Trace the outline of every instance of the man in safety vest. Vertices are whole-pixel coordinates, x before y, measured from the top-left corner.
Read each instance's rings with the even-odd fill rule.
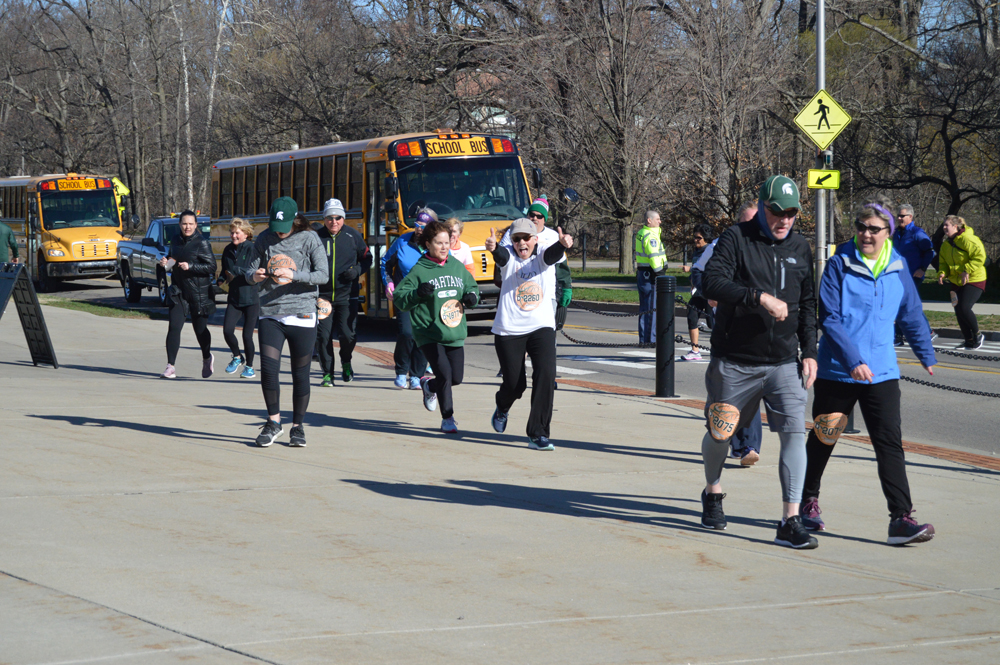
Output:
[[[635,238],[635,254],[637,266],[637,283],[640,301],[638,329],[640,343],[655,343],[656,336],[653,312],[656,306],[655,279],[664,273],[666,266],[666,254],[661,239],[660,216],[657,211],[651,210],[646,212],[646,222]]]

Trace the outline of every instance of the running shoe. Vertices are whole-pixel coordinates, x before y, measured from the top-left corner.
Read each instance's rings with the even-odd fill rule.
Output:
[[[750,448],[742,457],[740,462],[742,467],[749,467],[754,465],[761,458],[758,452]]]
[[[293,426],[290,431],[289,446],[294,447],[306,447],[306,441],[302,424]]]
[[[508,420],[508,413],[501,413],[497,407],[492,415],[491,422],[493,427],[496,432],[501,433],[505,432]]]
[[[538,437],[529,437],[529,448],[541,451],[554,451],[554,446],[548,438],[544,436],[540,436]]]
[[[418,380],[418,384],[422,391],[423,395],[423,402],[426,409],[432,412],[437,409],[437,396],[430,390],[429,385],[430,378],[422,378]]]
[[[203,362],[202,377],[207,378],[211,377],[214,372],[214,354],[210,354],[209,357],[204,359]]]
[[[968,350],[975,350],[979,349],[983,346],[985,341],[985,337],[983,333],[979,333],[975,339],[972,343],[966,343],[965,348]]]
[[[680,358],[685,361],[702,361],[702,356],[699,351],[693,349],[689,352]]]
[[[895,546],[925,542],[931,540],[935,534],[935,530],[932,524],[919,524],[913,519],[912,510],[899,518],[891,521],[888,530],[888,538],[887,543]]]
[[[325,374],[320,385],[322,387],[333,387],[333,382],[330,374]]]
[[[501,370],[497,372],[496,377],[498,378],[502,378],[503,376],[502,370]]]
[[[711,330],[708,325],[705,321],[700,321],[698,325],[698,329],[703,332],[710,332]]]
[[[238,371],[239,367],[244,364],[245,361],[243,357],[239,355],[233,355],[231,360],[225,368],[225,372],[228,374],[232,374]]]
[[[822,512],[818,504],[818,498],[809,498],[803,502],[800,511],[803,525],[807,531],[825,531],[825,524],[820,516]]]
[[[903,347],[904,345],[904,339],[902,335],[898,335],[894,337],[894,346],[897,347]]]
[[[267,447],[273,444],[274,442],[283,432],[281,425],[268,417],[261,428],[261,432],[256,439],[256,445],[260,447]]]
[[[818,545],[818,540],[808,533],[799,515],[795,515],[786,519],[779,525],[774,542],[779,545],[796,549],[815,549]]]
[[[442,420],[441,429],[442,432],[452,434],[458,433],[457,423],[453,417],[450,417]]]
[[[354,373],[351,364],[344,362],[342,368],[342,381],[345,383],[351,382],[354,377]]]
[[[172,379],[176,377],[175,367],[171,364],[167,364],[165,369],[159,378]]]
[[[251,379],[256,377],[255,370],[250,366],[246,366],[240,375],[240,378],[244,378]]]
[[[939,335],[937,333],[932,331],[931,333],[931,337],[930,338],[932,342],[938,339]]]
[[[703,527],[711,529],[722,530],[726,529],[727,523],[722,504],[726,494],[722,493],[708,493],[704,489],[701,498],[703,506],[703,511],[701,523]]]
[[[421,377],[413,376],[409,378],[409,389],[414,390],[420,389],[421,385]]]
[[[394,386],[401,389],[407,389],[407,376],[404,374],[398,374],[394,382]]]

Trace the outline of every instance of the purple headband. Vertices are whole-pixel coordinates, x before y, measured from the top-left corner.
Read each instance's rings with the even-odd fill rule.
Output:
[[[891,212],[879,204],[871,202],[873,203],[867,203],[862,207],[868,208],[872,208],[888,217],[890,231],[890,235],[894,234],[895,226],[895,219]]]
[[[417,223],[427,224],[435,220],[430,214],[425,212],[420,212],[417,217]]]

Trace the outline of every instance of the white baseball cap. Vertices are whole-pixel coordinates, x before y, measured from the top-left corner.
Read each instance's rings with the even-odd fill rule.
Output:
[[[334,216],[346,217],[345,210],[340,200],[333,198],[326,201],[323,213],[324,218]]]

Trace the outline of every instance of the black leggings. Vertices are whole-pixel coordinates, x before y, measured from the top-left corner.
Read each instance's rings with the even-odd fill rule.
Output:
[[[169,318],[168,331],[166,339],[167,363],[174,366],[180,346],[181,331],[185,321],[185,307],[180,303],[171,302],[169,309]],[[203,359],[210,358],[211,334],[208,328],[208,317],[196,316],[192,314],[191,318],[192,326],[199,344],[202,351]]]
[[[963,286],[952,285],[950,287],[955,299],[954,304],[957,321],[967,344],[974,344],[978,337],[979,331],[977,318],[972,309],[974,305],[983,294],[984,290],[972,284],[967,284]]]
[[[890,380],[873,384],[863,384],[822,379],[816,379],[814,386],[813,418],[832,413],[850,414],[856,402],[860,408],[876,457],[878,474],[891,518],[896,519],[911,511],[912,506],[905,465],[905,458],[902,442],[899,380]],[[821,479],[834,447],[821,442],[813,429],[809,434],[806,446],[808,462],[802,496],[803,501],[819,496]]]
[[[530,357],[532,364],[532,381],[531,406],[526,432],[529,437],[549,437],[554,398],[554,385],[556,373],[556,350],[555,329],[545,327],[524,335],[495,335],[495,348],[504,380],[495,396],[496,405],[501,413],[507,413],[515,401],[523,395],[527,387],[525,353]]]
[[[462,384],[464,376],[464,346],[446,346],[439,344],[433,343],[419,347],[422,356],[427,357],[435,377],[428,382],[429,389],[437,395],[443,419],[452,417],[454,412],[452,394],[452,387]]]
[[[268,415],[273,418],[280,415],[280,357],[286,340],[288,341],[292,372],[293,396],[293,424],[302,424],[310,400],[309,372],[316,336],[316,327],[288,326],[273,319],[263,318],[258,321],[258,334],[261,358],[261,386]]]
[[[231,303],[227,307],[224,320],[224,338],[234,357],[240,355],[240,349],[239,342],[235,334],[236,325],[241,315],[243,319],[242,336],[245,353],[244,357],[246,366],[252,367],[255,355],[255,349],[253,335],[259,315],[259,304],[239,307]]]

